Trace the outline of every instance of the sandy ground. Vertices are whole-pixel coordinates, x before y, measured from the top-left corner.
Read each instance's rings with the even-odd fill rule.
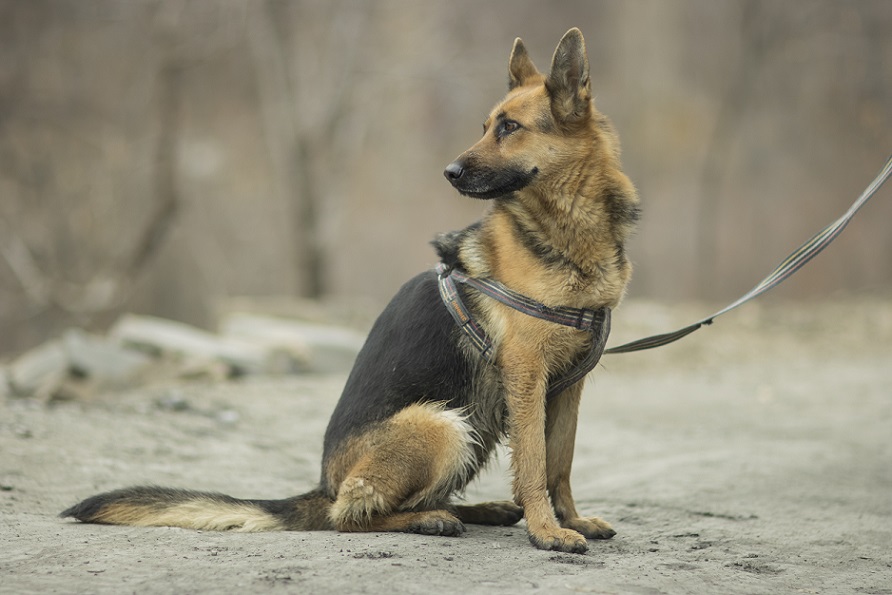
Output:
[[[585,556],[538,551],[528,543],[523,525],[507,528],[472,527],[460,538],[391,534],[285,533],[245,534],[90,526],[56,518],[58,511],[99,490],[148,483],[222,491],[240,497],[284,497],[312,487],[317,476],[322,434],[344,376],[268,378],[218,385],[182,384],[107,395],[93,401],[48,405],[22,400],[0,399],[0,593],[210,593],[214,592],[377,593],[451,592],[476,593],[577,592],[604,593],[892,593],[892,307],[889,300],[861,299],[841,303],[788,306],[748,306],[677,345],[649,353],[605,357],[586,388],[574,468],[574,490],[582,512],[610,519],[619,534],[610,541],[592,542]],[[615,314],[614,341],[666,330],[709,311],[706,307],[669,308],[631,302]],[[468,493],[469,500],[510,498],[505,451]]]

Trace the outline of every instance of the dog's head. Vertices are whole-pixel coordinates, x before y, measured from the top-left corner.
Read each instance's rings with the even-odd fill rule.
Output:
[[[578,171],[577,162],[591,159],[593,150],[597,149],[599,136],[611,134],[605,118],[596,111],[592,101],[588,61],[581,31],[575,28],[567,32],[558,45],[553,57],[551,71],[547,76],[540,73],[530,58],[522,41],[516,38],[509,62],[509,93],[492,111],[485,122],[483,137],[448,166],[443,174],[461,194],[486,199],[509,196],[522,189],[543,185],[543,190],[553,190],[553,184],[566,185],[567,180],[561,180],[562,174]]]

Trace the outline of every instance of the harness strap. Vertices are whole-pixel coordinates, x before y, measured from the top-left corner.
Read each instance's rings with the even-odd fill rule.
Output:
[[[495,357],[492,341],[474,320],[464,303],[457,288],[457,283],[462,283],[526,315],[588,332],[592,335],[592,343],[586,354],[565,374],[549,383],[545,398],[554,396],[578,382],[595,367],[603,354],[610,328],[610,309],[605,307],[595,310],[566,307],[550,307],[515,291],[494,280],[469,277],[463,272],[440,263],[436,268],[441,299],[457,324],[488,363],[494,363]]]
[[[457,281],[471,287],[507,306],[533,317],[582,330],[592,330],[595,318],[595,310],[566,307],[550,307],[515,291],[497,281],[485,278],[481,279],[466,276],[461,270],[453,269],[449,275]],[[438,265],[438,271],[445,266]]]
[[[461,298],[452,275],[447,271],[445,266],[441,263],[437,267],[439,291],[442,301],[458,326],[463,331],[487,362],[494,363],[494,352],[491,340],[473,319]]]
[[[611,320],[611,309],[604,307],[595,311],[595,319],[593,328],[591,329],[592,343],[586,355],[571,371],[555,380],[550,381],[546,394],[546,399],[556,396],[581,380],[597,365],[604,351],[610,330]]]

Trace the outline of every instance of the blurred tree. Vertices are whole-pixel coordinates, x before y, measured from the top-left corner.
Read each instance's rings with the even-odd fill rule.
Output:
[[[250,5],[247,33],[258,89],[264,137],[275,177],[274,186],[277,192],[294,205],[294,254],[300,292],[307,297],[318,298],[326,294],[326,264],[325,245],[320,236],[325,226],[322,220],[331,196],[330,187],[341,177],[350,136],[341,134],[355,81],[355,64],[363,48],[371,3],[351,0],[316,1],[263,0]]]

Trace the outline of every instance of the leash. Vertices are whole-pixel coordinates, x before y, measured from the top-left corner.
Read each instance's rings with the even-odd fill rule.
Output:
[[[511,289],[499,282],[491,279],[470,277],[457,268],[450,268],[441,263],[436,266],[440,296],[454,320],[487,362],[494,363],[495,355],[491,340],[473,318],[460,296],[457,283],[466,285],[495,300],[524,314],[546,321],[589,332],[593,339],[587,352],[574,365],[569,372],[554,380],[550,381],[546,393],[546,399],[556,395],[583,378],[595,367],[603,354],[610,328],[610,308],[600,308],[595,310],[567,307],[550,307]]]
[[[628,353],[660,347],[679,340],[704,326],[711,325],[716,318],[736,308],[775,287],[790,277],[829,245],[832,241],[836,239],[854,216],[872,197],[892,174],[892,157],[891,155],[880,172],[845,214],[822,230],[792,253],[758,284],[737,300],[715,313],[692,324],[672,332],[650,336],[608,349],[604,353],[613,354]]]

